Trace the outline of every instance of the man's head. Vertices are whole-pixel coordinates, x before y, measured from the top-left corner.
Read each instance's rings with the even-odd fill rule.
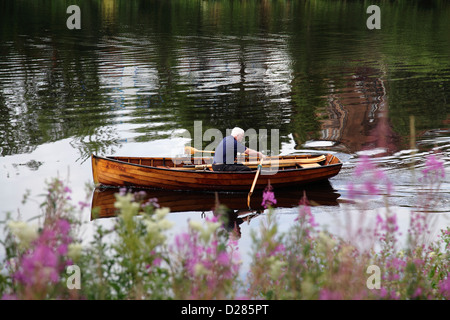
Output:
[[[243,140],[245,132],[244,131],[244,130],[238,127],[236,127],[232,129],[231,134],[237,141],[241,142]]]

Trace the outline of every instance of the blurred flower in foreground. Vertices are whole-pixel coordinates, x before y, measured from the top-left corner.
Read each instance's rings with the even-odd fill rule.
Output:
[[[433,154],[432,154],[428,156],[425,164],[425,168],[422,170],[423,176],[422,180],[425,182],[426,181],[431,183],[432,182],[438,181],[440,179],[445,177],[444,161],[440,160]]]
[[[33,241],[38,238],[38,224],[30,225],[25,222],[21,221],[9,221],[7,225],[10,229],[13,235],[17,237],[20,240],[19,245],[23,248],[28,248],[29,244]]]
[[[261,205],[265,208],[271,207],[275,205],[277,202],[273,191],[273,187],[269,185],[265,188],[265,189],[263,193],[263,199]]]
[[[381,186],[384,186],[386,190],[386,194],[391,194],[393,187],[392,183],[384,172],[384,171],[377,167],[375,164],[368,156],[364,155],[358,162],[353,175],[354,181],[359,181],[356,183],[350,182],[347,187],[348,189],[350,199],[355,199],[360,198],[366,196],[373,196],[380,195],[382,191]]]

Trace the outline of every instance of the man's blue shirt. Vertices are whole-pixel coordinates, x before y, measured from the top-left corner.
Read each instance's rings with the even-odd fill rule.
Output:
[[[234,164],[237,157],[237,152],[243,153],[247,149],[244,145],[239,142],[232,136],[227,136],[222,140],[216,148],[214,158],[214,164]]]

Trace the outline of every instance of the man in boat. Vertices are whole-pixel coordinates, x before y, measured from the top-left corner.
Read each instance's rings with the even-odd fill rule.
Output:
[[[244,137],[244,130],[236,126],[232,131],[230,136],[225,137],[219,144],[216,148],[214,157],[212,167],[214,171],[250,171],[251,169],[243,164],[237,162],[237,152],[244,153],[251,156],[257,156],[260,158],[266,158],[262,153],[252,149],[246,147],[241,143]]]

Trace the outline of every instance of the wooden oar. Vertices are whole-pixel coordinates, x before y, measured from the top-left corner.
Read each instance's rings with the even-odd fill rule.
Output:
[[[277,166],[276,167],[278,168],[293,167],[297,165],[302,168],[320,167],[320,164],[316,163],[299,163],[292,162],[288,163],[281,163]],[[204,164],[200,165],[186,165],[183,167],[174,167],[174,169],[181,170],[209,170],[213,167],[211,165],[207,165]],[[271,164],[265,163],[261,166],[264,168],[271,168]],[[252,169],[258,168],[257,167],[257,165],[249,165],[243,164],[245,165]]]
[[[204,153],[209,153],[213,154],[216,152],[212,151],[209,151],[199,150],[195,148],[189,146],[185,146],[185,148],[184,149],[186,154]]]
[[[320,156],[311,158],[299,159],[291,159],[273,160],[269,159],[264,162],[264,166],[272,166],[279,167],[290,166],[294,166],[297,164],[305,167],[312,164],[317,164],[317,163],[325,160],[326,157],[322,155]],[[260,163],[253,161],[246,162],[241,162],[245,165],[252,168],[256,167],[260,165]],[[203,164],[199,165],[195,165],[195,169],[199,170],[212,167],[212,164]]]
[[[255,187],[256,183],[257,180],[261,171],[262,165],[264,160],[262,157],[258,166],[256,174],[252,185],[250,191],[248,195],[247,202],[249,208],[250,210],[250,199]]]

